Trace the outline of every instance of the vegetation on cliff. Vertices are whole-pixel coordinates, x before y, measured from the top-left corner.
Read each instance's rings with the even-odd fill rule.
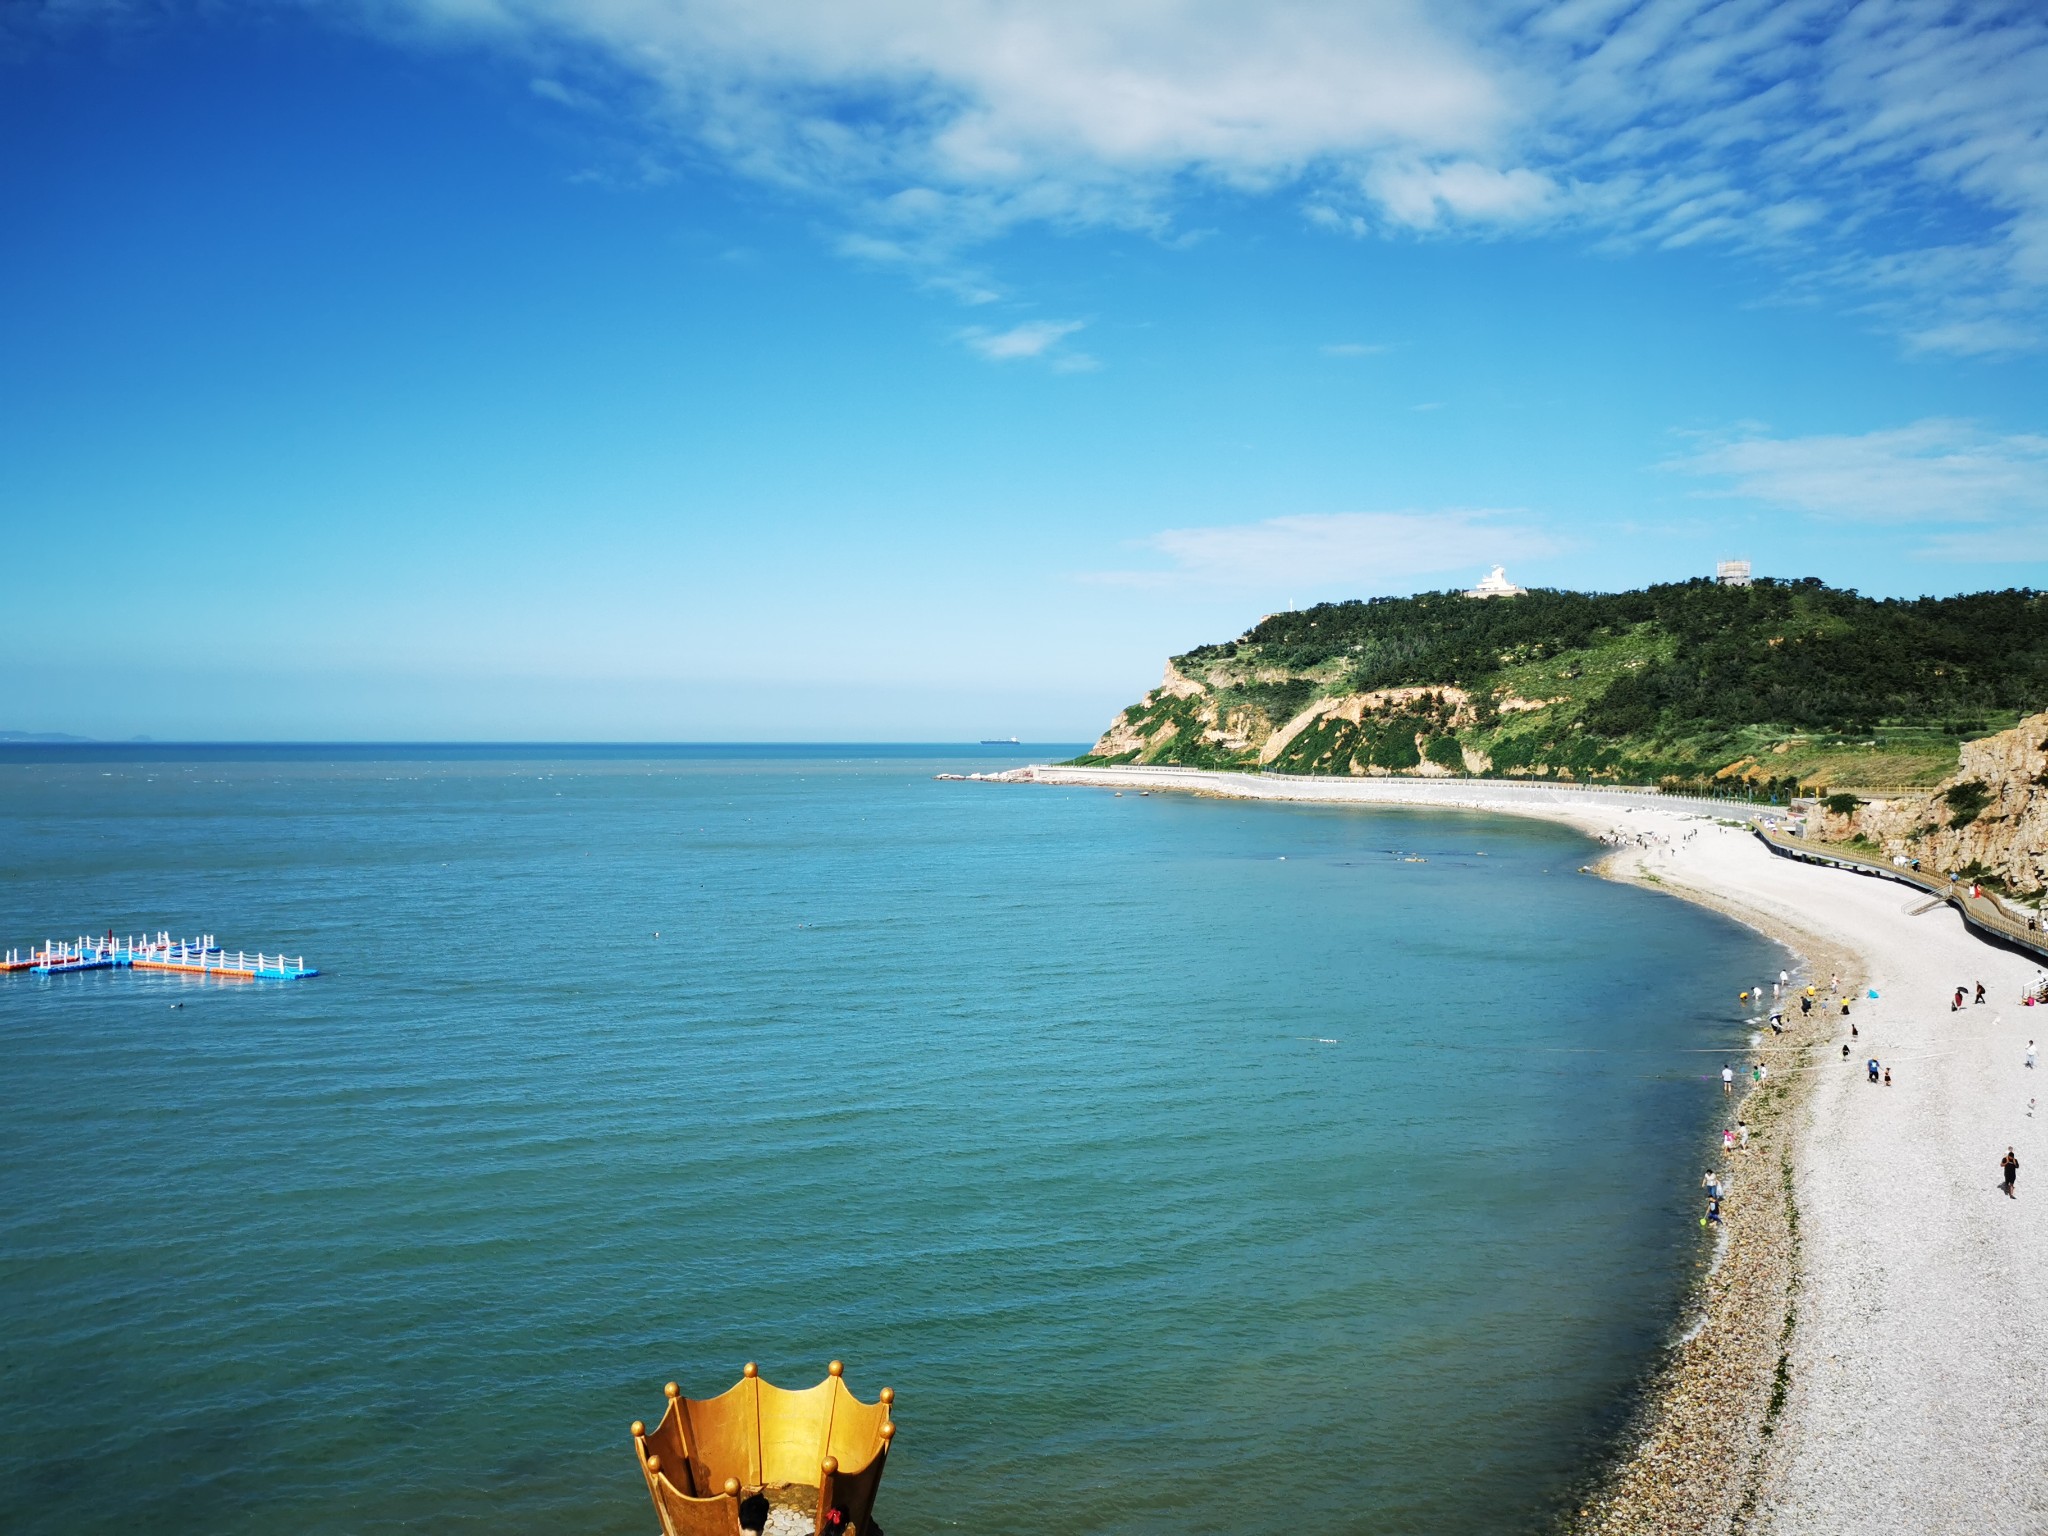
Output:
[[[1326,605],[1267,617],[1237,639],[1172,658],[1164,682],[1122,713],[1082,762],[1149,762],[1301,773],[1475,774],[1690,785],[1737,781],[1760,787],[1933,785],[1955,769],[1960,742],[2006,727],[2048,699],[2048,596],[2023,589],[1914,600],[1875,600],[1810,579],[1732,587],[1701,580],[1609,595],[1540,590],[1512,599],[1474,600],[1452,592]]]
[[[1977,881],[2000,893],[2037,901],[2048,887],[2048,712],[2023,719],[2015,728],[1964,744],[1956,770],[1931,791],[1868,799],[1834,795],[1821,802],[1816,836],[1894,858],[1916,860],[1928,871],[1954,873],[1961,879]]]

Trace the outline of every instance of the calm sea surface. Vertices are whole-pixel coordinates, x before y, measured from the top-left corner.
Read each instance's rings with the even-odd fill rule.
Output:
[[[130,973],[0,978],[0,1520],[9,1533],[651,1532],[626,1424],[659,1416],[665,1379],[710,1396],[756,1359],[771,1381],[808,1386],[836,1356],[860,1396],[895,1386],[901,1430],[877,1513],[890,1532],[1502,1532],[1537,1525],[1612,1431],[1701,1257],[1694,1199],[1736,990],[1781,961],[1758,937],[1685,904],[1576,874],[1590,846],[1559,827],[1474,814],[1310,808],[933,781],[932,774],[1022,761],[1012,749],[128,749],[0,750],[0,948],[83,931],[211,930],[230,946],[303,951],[325,974],[301,984],[202,984]]]

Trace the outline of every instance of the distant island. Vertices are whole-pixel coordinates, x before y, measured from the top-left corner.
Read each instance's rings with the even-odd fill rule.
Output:
[[[1492,586],[1333,604],[1267,616],[1238,638],[1171,657],[1162,683],[1122,712],[1077,765],[1162,764],[1294,774],[1476,776],[1779,791],[1932,787],[1955,773],[1962,743],[2009,728],[2048,700],[2048,596],[2025,589],[1907,600],[1876,600],[1811,579],[1751,581],[1743,566],[1738,579],[1702,579],[1607,594]]]

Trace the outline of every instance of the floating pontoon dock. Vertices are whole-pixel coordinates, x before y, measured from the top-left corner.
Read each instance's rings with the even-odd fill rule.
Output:
[[[167,931],[156,935],[117,939],[81,937],[71,943],[52,939],[38,949],[7,951],[0,972],[26,971],[45,975],[104,969],[127,969],[168,972],[235,980],[294,980],[319,975],[317,968],[307,966],[303,956],[225,951],[210,934],[195,940],[173,939]]]

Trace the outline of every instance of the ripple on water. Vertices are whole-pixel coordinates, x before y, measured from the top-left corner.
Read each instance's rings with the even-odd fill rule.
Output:
[[[712,1393],[747,1359],[794,1385],[841,1357],[858,1392],[896,1385],[904,1428],[880,1510],[901,1531],[986,1515],[1002,1530],[1280,1530],[1306,1521],[1385,1531],[1490,1532],[1532,1524],[1592,1451],[1662,1334],[1692,1263],[1696,1139],[1716,1107],[1683,1051],[1741,1041],[1710,1000],[1776,957],[1714,916],[1564,873],[1581,861],[1567,831],[1468,814],[1296,807],[935,784],[930,773],[986,765],[906,752],[517,756],[224,750],[181,764],[162,748],[151,778],[56,756],[0,759],[10,910],[26,929],[185,926],[306,953],[328,973],[304,986],[231,988],[104,973],[0,986],[0,1243],[9,1391],[0,1394],[0,1524],[20,1532],[648,1528],[623,1425],[658,1410],[663,1379]]]

